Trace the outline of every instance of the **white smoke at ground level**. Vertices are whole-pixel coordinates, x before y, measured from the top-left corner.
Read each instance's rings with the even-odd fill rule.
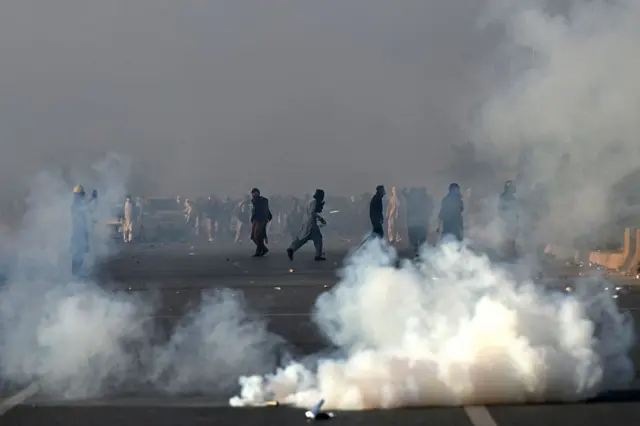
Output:
[[[205,293],[199,307],[189,312],[172,333],[168,342],[152,351],[150,379],[162,389],[172,393],[198,392],[211,393],[232,389],[238,375],[248,373],[258,368],[268,371],[276,365],[275,350],[281,339],[268,331],[266,321],[256,318],[245,302],[242,294],[228,289],[222,289]]]
[[[141,325],[151,308],[136,298],[111,293],[102,289],[90,280],[71,276],[70,247],[72,222],[71,215],[72,189],[75,184],[83,183],[89,198],[94,188],[106,196],[91,205],[88,232],[97,236],[90,241],[90,249],[85,258],[85,273],[98,260],[114,251],[113,241],[103,237],[101,230],[115,200],[124,197],[124,183],[127,179],[128,163],[116,155],[109,155],[104,162],[98,163],[92,173],[79,169],[75,174],[75,182],[66,181],[59,170],[42,171],[32,182],[31,190],[26,198],[27,208],[22,227],[4,244],[12,249],[6,283],[2,286],[0,302],[0,369],[3,379],[21,383],[37,380],[43,392],[56,397],[77,398],[100,395],[109,384],[120,383],[127,380],[133,360],[126,347],[127,341],[134,339],[143,340],[144,336]]]
[[[410,406],[451,405],[578,400],[594,396],[603,391],[627,385],[633,378],[634,370],[628,356],[634,338],[632,322],[620,313],[613,300],[595,288],[569,295],[544,289],[530,282],[518,282],[506,271],[492,264],[484,257],[453,245],[422,253],[428,262],[418,265],[406,263],[399,269],[393,268],[393,254],[374,243],[353,257],[337,287],[317,300],[317,324],[347,355],[340,358],[323,358],[312,369],[295,362],[277,370],[274,374],[240,378],[241,393],[229,401],[234,406],[259,404],[274,399],[287,404],[309,407],[320,398],[325,398],[328,409],[365,409]]]
[[[42,173],[34,179],[32,189],[27,197],[28,210],[22,227],[11,240],[5,241],[3,247],[11,255],[7,281],[0,289],[0,378],[15,384],[38,383],[43,394],[50,398],[77,399],[99,397],[127,386],[149,385],[172,393],[193,392],[216,393],[234,386],[236,377],[262,368],[269,372],[275,365],[274,348],[281,340],[269,332],[264,321],[254,318],[241,296],[231,291],[221,291],[204,295],[202,303],[191,311],[165,341],[157,342],[157,298],[109,290],[91,278],[92,266],[118,250],[106,229],[106,220],[113,218],[114,206],[123,202],[126,192],[128,161],[116,155],[111,155],[91,167],[92,173],[75,173],[71,182],[54,170]],[[93,189],[98,189],[98,198],[90,210],[90,249],[85,258],[84,275],[80,277],[71,277],[70,255],[72,187],[82,183],[89,198]]]

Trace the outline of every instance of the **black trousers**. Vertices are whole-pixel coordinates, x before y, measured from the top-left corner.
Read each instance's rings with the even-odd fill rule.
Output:
[[[372,223],[372,234],[380,238],[384,238],[384,234],[383,225],[380,223]]]
[[[420,248],[427,240],[427,228],[424,226],[409,226],[408,229],[408,236],[411,247],[416,250]]]

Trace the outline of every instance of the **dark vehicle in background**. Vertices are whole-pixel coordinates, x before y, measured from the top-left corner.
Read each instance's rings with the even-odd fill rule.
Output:
[[[184,206],[176,201],[176,198],[162,197],[154,197],[144,199],[142,224],[143,228],[142,234],[147,241],[175,241],[184,240],[186,236],[185,218],[183,212]]]

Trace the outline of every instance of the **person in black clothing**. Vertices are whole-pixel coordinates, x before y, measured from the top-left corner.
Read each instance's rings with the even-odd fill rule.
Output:
[[[414,250],[416,255],[418,255],[422,246],[427,242],[428,232],[428,225],[432,210],[431,201],[427,193],[426,188],[410,188],[402,191],[404,197],[406,201],[406,215],[407,229],[410,245]]]
[[[206,226],[208,241],[211,242],[214,240],[214,236],[216,232],[216,222],[218,219],[218,213],[220,207],[218,201],[214,196],[209,196],[204,211],[204,215],[206,222]]]
[[[383,198],[386,193],[383,185],[376,186],[376,192],[371,199],[370,203],[369,214],[372,226],[372,234],[380,238],[384,238],[384,234],[383,225],[384,221],[383,210]]]
[[[269,251],[265,244],[267,234],[266,231],[267,225],[273,218],[269,207],[269,203],[268,199],[260,195],[259,189],[253,188],[251,192],[252,200],[251,222],[252,226],[251,231],[251,238],[256,245],[256,250],[253,257],[262,257]]]
[[[441,240],[454,239],[459,242],[463,242],[463,220],[464,204],[462,198],[460,187],[457,183],[452,183],[449,187],[449,193],[442,199],[440,212],[438,216],[439,226],[436,232],[440,233]]]

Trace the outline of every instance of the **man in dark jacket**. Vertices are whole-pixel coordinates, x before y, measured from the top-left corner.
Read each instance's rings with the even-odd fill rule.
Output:
[[[256,245],[256,250],[253,257],[260,257],[265,255],[269,251],[265,244],[267,223],[272,220],[272,214],[269,208],[269,203],[267,198],[261,196],[259,189],[255,188],[251,190],[252,202],[251,222],[252,226],[251,231],[251,239]]]
[[[427,241],[428,231],[428,224],[431,213],[431,205],[429,197],[425,188],[412,188],[407,190],[402,191],[406,201],[406,213],[407,229],[410,244],[417,256],[421,247]]]
[[[372,234],[380,238],[384,238],[384,233],[383,226],[384,222],[383,209],[383,198],[385,194],[385,189],[383,185],[376,186],[376,192],[371,199],[370,204],[369,213],[370,219],[372,226]]]
[[[460,189],[460,186],[456,183],[452,183],[449,187],[449,193],[442,199],[440,211],[438,216],[439,224],[437,231],[441,233],[441,241],[452,237],[461,243],[463,239],[463,216],[464,206]]]

